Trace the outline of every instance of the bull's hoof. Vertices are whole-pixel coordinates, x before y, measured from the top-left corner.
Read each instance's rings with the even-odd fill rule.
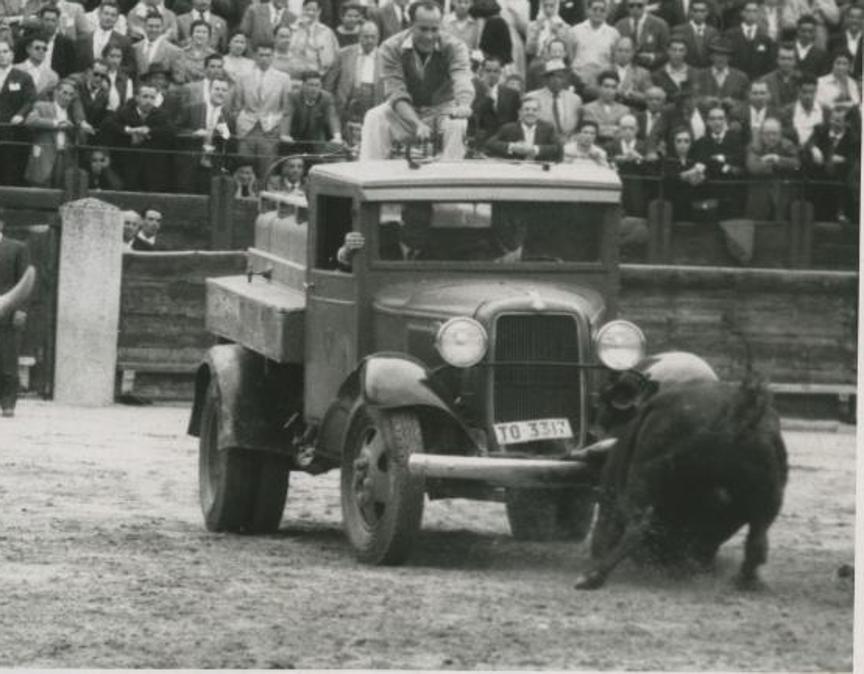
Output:
[[[736,589],[745,592],[758,592],[766,590],[767,588],[766,584],[756,575],[747,575],[739,574],[735,577],[734,584]]]
[[[580,590],[591,590],[600,588],[605,583],[605,577],[601,574],[594,572],[580,575],[575,583],[574,588]]]

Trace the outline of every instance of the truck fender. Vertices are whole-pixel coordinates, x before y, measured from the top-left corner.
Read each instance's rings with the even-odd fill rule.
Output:
[[[215,377],[220,395],[220,421],[218,439],[218,449],[240,448],[269,451],[281,451],[285,449],[278,428],[262,410],[268,409],[265,385],[264,358],[238,344],[216,345],[209,349],[197,371],[195,381],[195,397],[188,429],[189,434],[197,437],[200,432],[201,419],[209,385]]]
[[[448,402],[429,385],[430,373],[422,362],[403,354],[391,353],[379,353],[367,356],[343,383],[336,401],[332,404],[325,415],[318,438],[318,452],[335,462],[341,454],[347,434],[360,407],[364,405],[379,409],[417,408],[427,412],[433,412],[436,420],[459,431],[466,440],[476,447],[476,443],[464,422]]]

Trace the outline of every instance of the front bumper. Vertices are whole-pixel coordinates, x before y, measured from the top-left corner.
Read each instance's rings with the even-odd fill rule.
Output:
[[[605,439],[576,451],[562,459],[475,457],[419,453],[410,455],[408,466],[410,474],[415,477],[482,481],[496,486],[511,487],[558,488],[596,479],[605,457],[615,444],[615,439]]]

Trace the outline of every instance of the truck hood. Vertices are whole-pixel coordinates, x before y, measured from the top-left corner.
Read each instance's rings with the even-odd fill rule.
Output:
[[[471,278],[442,280],[389,285],[377,293],[374,299],[374,308],[377,312],[393,315],[445,319],[455,316],[471,316],[483,322],[490,317],[503,311],[570,312],[581,313],[592,325],[603,316],[605,303],[600,293],[590,288],[524,279],[512,279],[493,281]]]

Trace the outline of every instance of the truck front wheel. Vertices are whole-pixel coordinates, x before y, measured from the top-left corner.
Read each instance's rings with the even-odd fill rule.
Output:
[[[207,529],[211,531],[255,534],[276,532],[280,524],[287,496],[289,473],[286,459],[268,453],[237,448],[219,450],[218,437],[221,420],[221,398],[215,376],[210,382],[202,413],[199,447],[199,498]]]
[[[408,459],[411,453],[423,451],[423,441],[420,424],[415,414],[403,411],[373,411],[363,408],[358,413],[351,425],[343,451],[341,475],[341,498],[344,530],[360,562],[379,565],[394,565],[403,562],[409,552],[421,525],[424,502],[424,481],[411,476],[408,469]]]
[[[506,491],[506,510],[512,534],[517,540],[542,541],[565,540],[578,542],[584,540],[590,530],[594,513],[595,497],[592,490],[587,488],[560,490],[513,488]]]

